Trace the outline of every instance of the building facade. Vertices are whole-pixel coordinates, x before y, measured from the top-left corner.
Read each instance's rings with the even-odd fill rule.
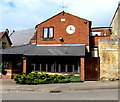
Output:
[[[91,24],[91,22],[85,19],[83,19],[65,12],[64,11],[60,13],[41,23],[36,26],[36,32],[31,40],[31,44],[29,44],[21,46],[12,47],[3,51],[3,62],[8,62],[8,63],[6,70],[8,69],[11,70],[11,74],[4,76],[12,79],[12,75],[18,73],[23,73],[21,72],[28,73],[33,71],[46,72],[50,73],[67,74],[73,74],[80,75],[81,80],[85,80],[85,57],[89,55],[89,46],[90,44],[89,39]]]
[[[100,39],[99,42],[99,50],[100,54],[99,52],[100,58],[100,78],[104,80],[113,80],[120,79],[120,72],[119,74],[120,70],[120,3],[118,3],[118,6],[116,10],[110,25],[111,29],[111,35],[109,39]]]
[[[112,33],[111,38],[117,39],[115,38],[120,38],[120,3],[118,3],[118,6],[115,12],[111,22],[110,27],[112,27]]]
[[[23,72],[28,73],[36,71],[41,72],[52,74],[70,74],[79,75],[81,80],[100,80],[100,59],[99,52],[98,39],[106,38],[110,38],[111,32],[110,33],[111,28],[110,27],[98,28],[92,28],[91,30],[91,21],[72,15],[63,11],[63,12],[60,13],[54,16],[39,24],[35,26],[35,32],[31,40],[30,39],[30,44],[12,47],[7,49],[4,49],[2,53],[3,57],[3,62],[7,62],[7,64],[2,66],[9,73],[5,75],[2,76],[8,78],[13,78],[14,74],[19,74]]]

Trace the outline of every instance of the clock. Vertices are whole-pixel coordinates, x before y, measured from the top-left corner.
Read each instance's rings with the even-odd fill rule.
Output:
[[[75,31],[75,27],[73,25],[69,25],[68,27],[67,25],[66,32],[69,34],[73,34]]]

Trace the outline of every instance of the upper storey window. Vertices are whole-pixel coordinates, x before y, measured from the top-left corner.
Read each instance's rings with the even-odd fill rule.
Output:
[[[49,38],[53,38],[54,36],[54,28],[52,27],[44,27],[43,30],[43,38],[46,38],[44,39]]]
[[[91,36],[101,36],[101,32],[91,32]]]
[[[6,42],[2,42],[2,47],[3,49],[6,48]]]

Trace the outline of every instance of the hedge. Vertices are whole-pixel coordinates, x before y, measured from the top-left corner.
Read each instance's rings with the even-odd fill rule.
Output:
[[[54,74],[56,75],[50,75],[45,73],[41,73],[35,72],[33,73],[27,73],[29,74],[24,73],[20,74],[16,74],[14,77],[14,81],[15,80],[17,84],[27,84],[31,85],[44,84],[58,83],[62,83],[77,82],[84,82],[80,80],[79,76],[69,75],[60,75]]]

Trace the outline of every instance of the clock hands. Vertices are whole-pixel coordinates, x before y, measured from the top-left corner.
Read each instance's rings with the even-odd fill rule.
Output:
[[[68,27],[67,25],[66,32],[69,34],[73,34],[75,31],[75,27],[73,25],[69,25]]]
[[[71,26],[70,29],[71,31],[75,31],[74,30]]]

